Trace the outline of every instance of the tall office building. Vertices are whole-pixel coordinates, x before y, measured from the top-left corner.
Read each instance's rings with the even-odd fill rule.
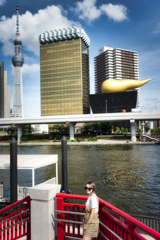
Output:
[[[10,88],[11,87],[7,86],[7,73],[8,72],[4,71],[4,62],[2,61],[0,61],[0,118],[9,118],[10,116]]]
[[[90,112],[89,95],[89,51],[90,39],[82,28],[78,27],[72,27],[65,29],[65,28],[48,32],[43,33],[39,36],[40,48],[40,64],[41,86],[41,116],[62,115],[83,114],[87,114]]]
[[[119,80],[124,79],[133,79],[138,80],[139,78],[138,54],[137,52],[127,50],[119,49],[118,48],[114,49],[109,47],[102,47],[98,52],[98,57],[97,55],[94,59],[95,77],[95,94],[102,93],[101,86],[104,81],[108,79],[115,79]]]
[[[13,107],[11,116],[14,117],[22,117],[23,115],[23,102],[22,83],[22,68],[24,61],[24,60],[21,56],[21,49],[22,41],[20,40],[19,25],[19,8],[17,5],[16,9],[17,13],[16,34],[16,38],[14,42],[15,48],[15,55],[12,59],[12,62],[14,66],[14,80],[13,99]]]

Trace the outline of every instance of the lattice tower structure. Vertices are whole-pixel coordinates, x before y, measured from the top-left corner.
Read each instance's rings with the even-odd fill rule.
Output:
[[[14,81],[13,100],[13,104],[12,115],[14,115],[17,117],[22,117],[23,115],[23,100],[22,81],[22,67],[24,62],[24,58],[21,57],[21,49],[22,41],[20,40],[19,25],[19,8],[17,5],[16,9],[17,13],[16,32],[16,37],[14,42],[15,48],[15,55],[12,59],[12,62],[14,66]]]

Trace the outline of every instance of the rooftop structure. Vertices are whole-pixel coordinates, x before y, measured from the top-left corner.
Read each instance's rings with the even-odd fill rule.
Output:
[[[39,40],[40,44],[43,44],[57,42],[61,41],[72,40],[81,38],[87,47],[91,46],[90,45],[90,40],[88,36],[82,28],[80,27],[72,26],[74,27],[68,27],[66,30],[66,28],[55,30],[54,31],[50,30],[49,32],[47,31],[39,36]]]
[[[14,42],[15,48],[15,55],[12,59],[12,62],[14,66],[14,81],[13,100],[13,107],[11,116],[14,117],[22,117],[23,115],[23,102],[22,83],[22,68],[24,61],[24,60],[21,56],[21,47],[22,43],[20,39],[19,26],[19,8],[17,5],[16,9],[17,13],[16,34],[16,38]]]

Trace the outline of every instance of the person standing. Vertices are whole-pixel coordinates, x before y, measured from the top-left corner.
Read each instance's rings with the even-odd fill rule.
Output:
[[[87,193],[89,196],[87,200],[85,206],[86,204],[86,212],[85,216],[82,220],[83,228],[84,232],[83,236],[83,240],[90,240],[93,238],[94,238],[98,237],[99,231],[99,219],[98,215],[99,207],[99,203],[98,198],[95,193],[95,184],[91,181],[86,184],[85,189]]]

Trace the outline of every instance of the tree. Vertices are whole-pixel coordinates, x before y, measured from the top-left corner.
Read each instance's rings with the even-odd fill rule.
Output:
[[[121,133],[124,133],[124,127],[121,127]]]
[[[56,134],[59,127],[59,125],[58,124],[54,124],[54,128],[53,126],[54,132],[56,132]]]
[[[116,127],[116,133],[120,134],[118,133],[120,133],[120,128],[118,127]]]
[[[59,133],[60,131],[61,135],[64,129],[64,124],[59,124],[58,127]]]
[[[157,130],[157,134],[160,134],[160,127],[158,127]]]
[[[10,126],[7,128],[7,132],[9,136],[10,134],[12,137],[13,134],[17,134],[17,128],[14,126]]]
[[[85,134],[89,134],[87,133],[92,132],[92,125],[94,124],[90,123],[86,123],[85,125],[84,123],[84,128]]]
[[[112,127],[112,123],[108,122],[101,122],[100,125],[100,129],[101,129],[103,133],[109,133],[110,135]]]
[[[128,132],[128,128],[125,128],[124,130],[127,135]]]
[[[93,130],[94,131],[97,133],[98,130],[100,130],[100,122],[96,122],[92,124]]]
[[[142,134],[142,129],[140,128],[139,127],[138,132],[139,136],[143,135]]]
[[[23,133],[24,135],[28,134],[32,134],[34,132],[34,128],[30,125],[26,125],[23,129]]]

